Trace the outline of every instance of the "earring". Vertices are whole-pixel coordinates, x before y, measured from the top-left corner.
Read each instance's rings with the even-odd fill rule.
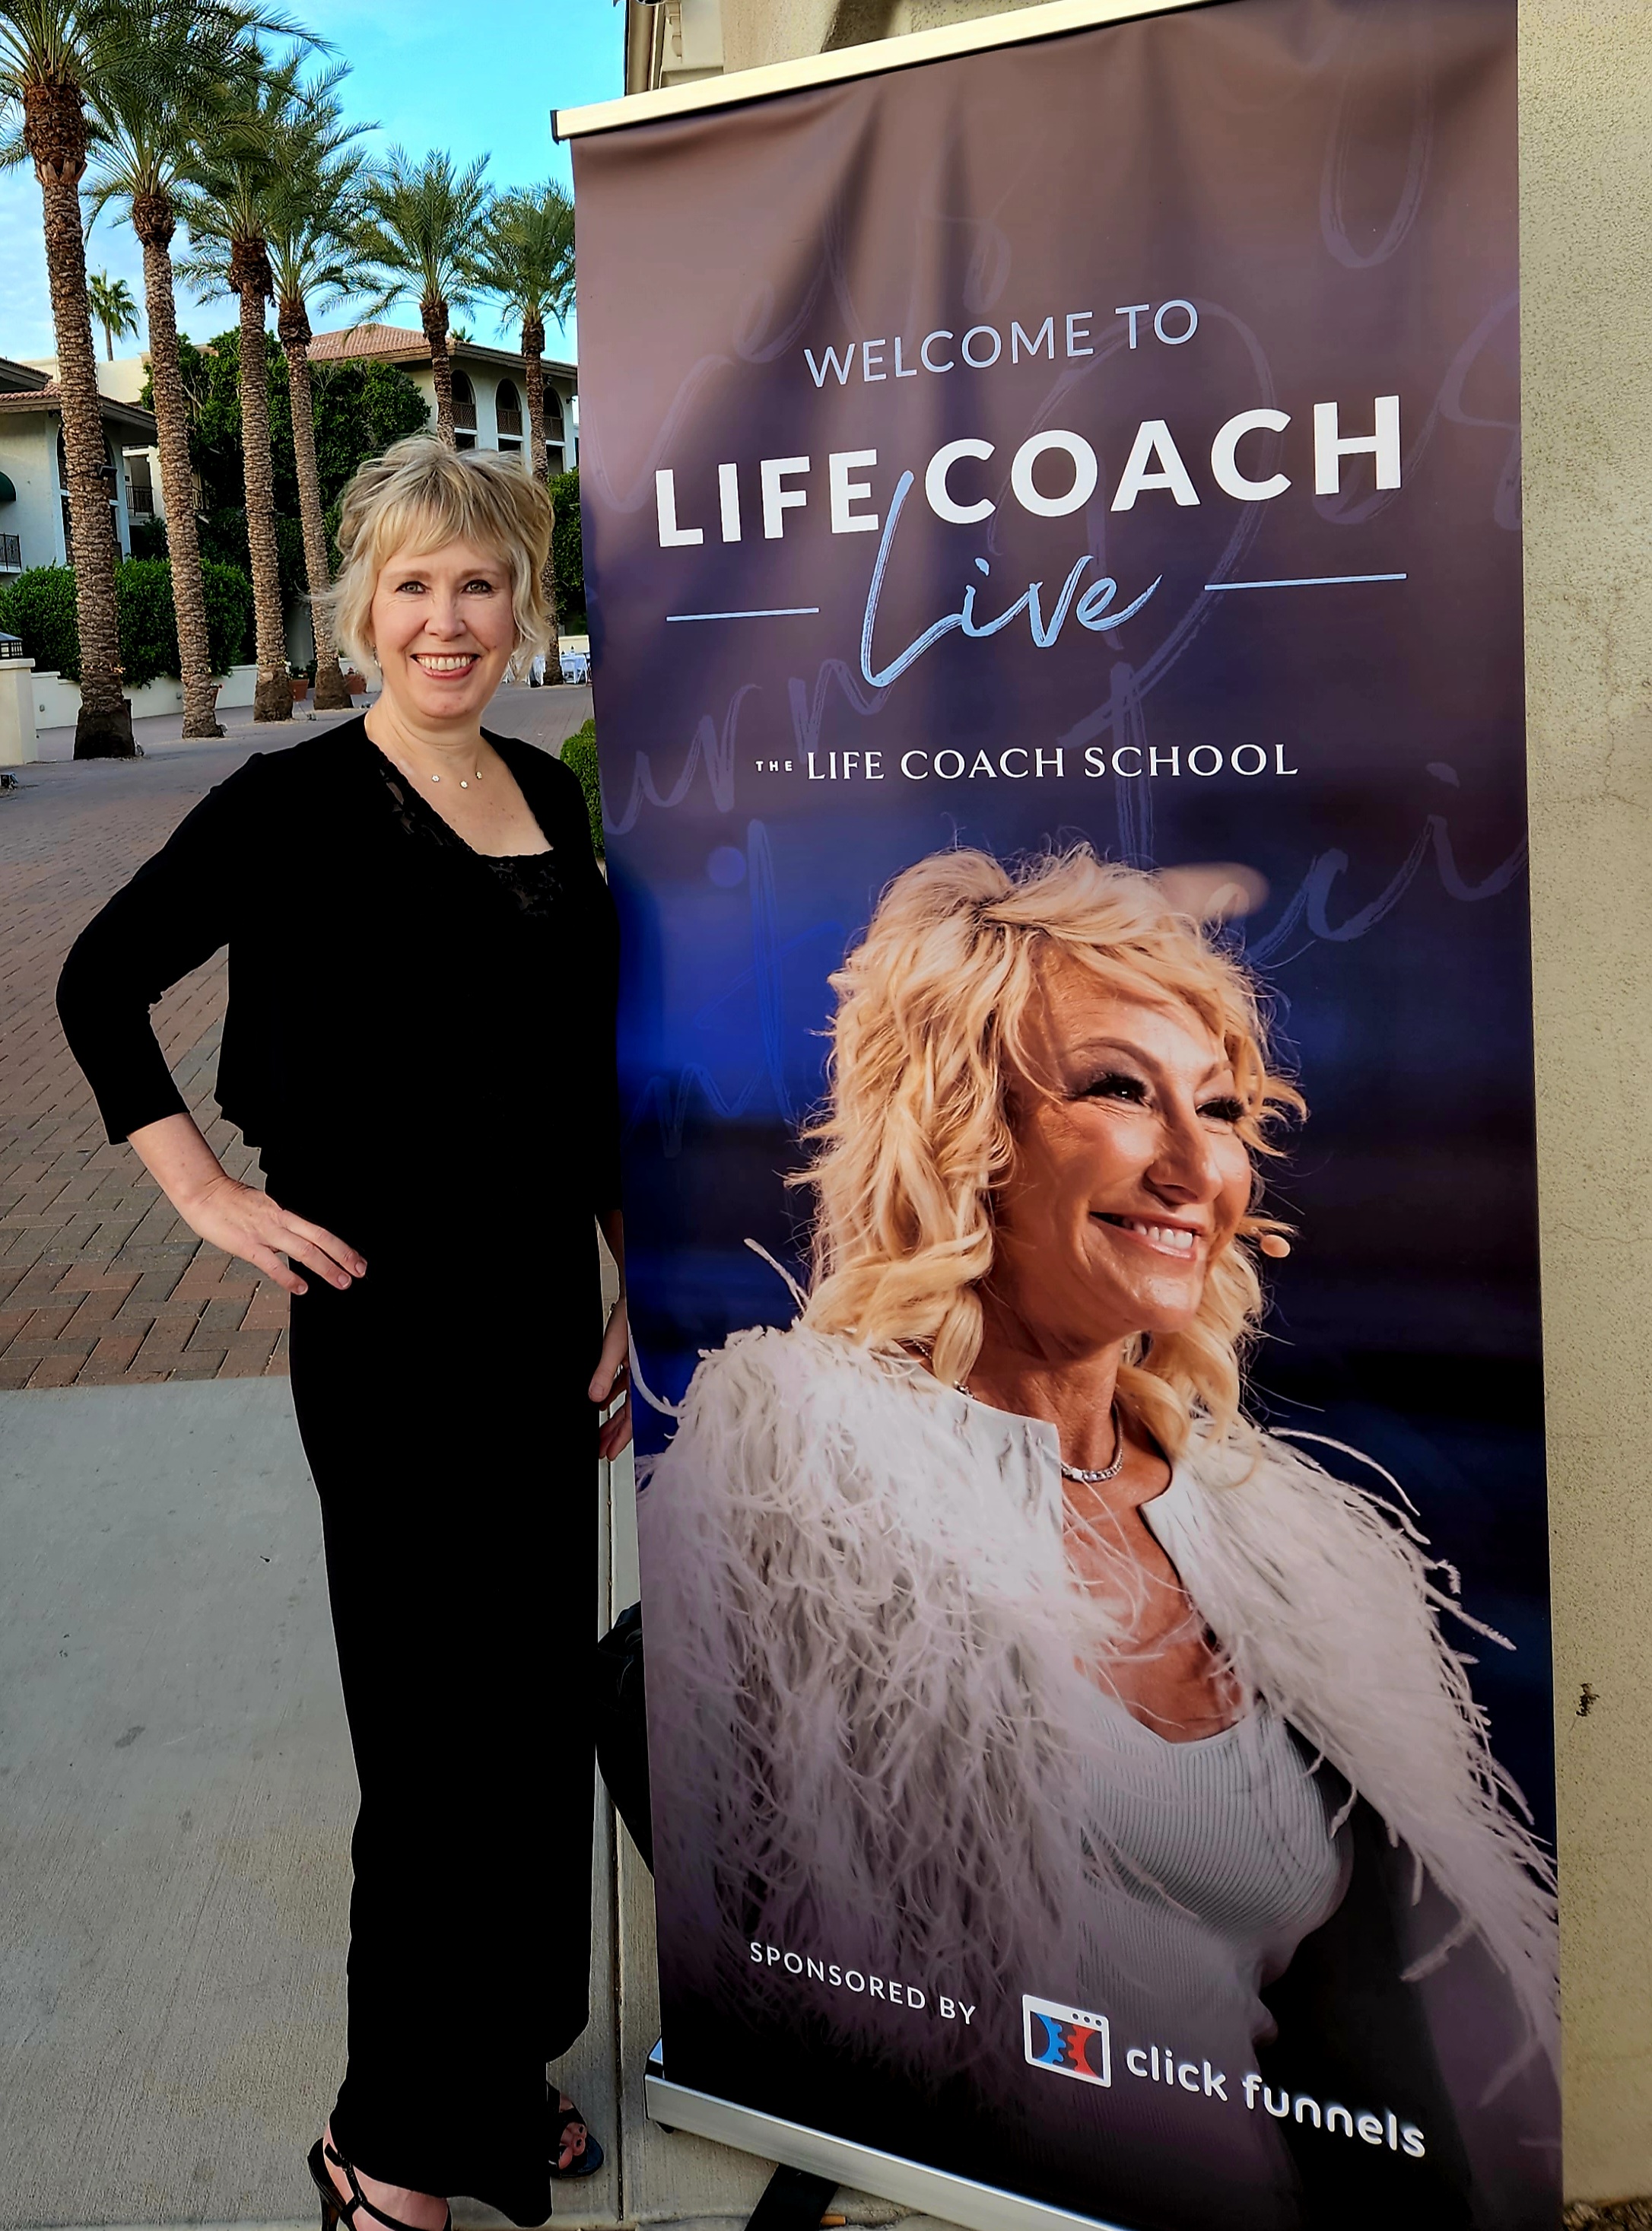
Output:
[[[1273,1259],[1283,1259],[1292,1253],[1291,1243],[1281,1234],[1270,1232],[1262,1234],[1258,1243],[1261,1252]]]

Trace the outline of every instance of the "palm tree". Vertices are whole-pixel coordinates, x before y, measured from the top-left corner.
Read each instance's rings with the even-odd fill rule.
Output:
[[[574,210],[571,197],[554,181],[539,187],[509,193],[494,202],[474,268],[475,283],[500,300],[503,311],[519,323],[528,404],[530,470],[549,486],[545,428],[543,352],[547,320],[561,324],[571,306],[574,288]],[[553,559],[546,558],[545,588],[551,631],[549,655],[554,664],[558,650],[558,623]]]
[[[183,736],[215,737],[224,733],[216,718],[189,440],[189,407],[180,372],[171,243],[177,223],[176,197],[182,172],[225,69],[234,66],[236,45],[248,14],[206,27],[192,21],[191,0],[159,0],[153,38],[101,81],[92,98],[97,137],[92,175],[94,221],[107,206],[124,206],[143,251],[152,394],[156,420],[184,700]]]
[[[102,430],[79,192],[94,130],[86,103],[113,74],[135,65],[156,42],[155,0],[0,0],[0,165],[31,159],[42,196],[43,234],[56,343],[72,556],[76,581],[81,699],[74,747],[76,757],[132,755],[131,706],[122,689],[114,581],[116,551],[106,482],[113,469]],[[205,32],[246,15],[232,0],[177,0],[168,29],[196,27]]]
[[[114,581],[116,554],[106,478],[109,465],[97,382],[79,190],[87,165],[90,127],[84,107],[87,93],[106,72],[141,48],[148,11],[127,0],[0,0],[0,113],[10,129],[0,145],[0,162],[31,159],[42,196],[44,242],[56,343],[72,560],[76,579],[81,703],[76,726],[75,757],[132,755],[131,706],[122,689]]]
[[[108,361],[114,360],[113,339],[137,336],[139,331],[136,303],[124,278],[111,280],[106,272],[101,271],[88,276],[88,301],[92,319],[103,328]]]
[[[345,152],[294,165],[287,174],[272,214],[270,244],[274,276],[278,332],[287,363],[295,462],[316,660],[315,705],[318,710],[350,709],[353,702],[343,678],[325,598],[331,575],[315,440],[309,348],[312,338],[308,300],[316,295],[331,307],[358,291],[351,257],[352,238],[360,218],[358,188],[363,158]]]
[[[268,242],[269,199],[281,182],[282,121],[304,106],[300,48],[278,63],[261,55],[255,85],[229,84],[190,165],[190,191],[179,201],[201,261],[179,265],[187,276],[204,275],[210,287],[223,257],[229,287],[239,299],[239,373],[245,512],[254,598],[257,673],[254,704],[255,722],[290,721],[292,704],[276,529],[269,415],[266,307],[274,291]]]
[[[367,215],[357,237],[357,252],[377,268],[381,285],[375,307],[380,309],[402,298],[416,300],[424,333],[430,347],[439,436],[450,447],[455,446],[448,332],[451,314],[471,307],[476,289],[473,269],[473,244],[487,223],[492,194],[484,182],[486,155],[460,172],[448,154],[434,150],[416,165],[402,147],[391,147],[382,169],[367,180],[364,196]]]
[[[308,298],[319,295],[331,306],[361,292],[349,257],[361,213],[359,183],[365,158],[348,144],[374,126],[344,124],[334,93],[349,69],[341,64],[294,88],[291,100],[270,119],[274,171],[261,203],[277,316],[277,330],[287,367],[294,457],[316,660],[316,709],[350,709],[352,700],[340,669],[325,600],[332,579],[314,433],[314,404],[308,351],[312,337]],[[230,255],[209,245],[184,267],[198,293],[231,291]]]

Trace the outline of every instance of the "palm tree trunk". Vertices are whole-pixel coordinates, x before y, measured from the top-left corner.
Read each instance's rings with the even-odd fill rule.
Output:
[[[106,357],[109,361],[113,362],[113,335],[111,326],[106,321],[103,327],[106,339]]]
[[[305,304],[301,301],[280,306],[278,330],[287,364],[293,434],[316,665],[313,703],[317,711],[352,708],[352,698],[345,685],[335,648],[326,598],[332,584],[314,439],[313,387],[307,352],[312,333]]]
[[[184,701],[182,734],[184,738],[212,738],[225,733],[216,717],[216,685],[213,682],[196,510],[196,494],[189,453],[187,409],[179,363],[173,275],[169,250],[176,221],[167,196],[134,197],[131,220],[143,250],[152,398],[157,423],[162,488]]]
[[[73,85],[29,85],[24,91],[24,140],[42,192],[44,238],[55,337],[78,613],[81,705],[76,725],[75,758],[134,755],[130,702],[123,693],[114,579],[116,549],[104,469],[107,462],[87,290],[79,183],[85,170],[87,135],[80,93]]]
[[[265,307],[272,285],[267,254],[262,241],[239,239],[233,243],[229,277],[240,302],[240,386],[245,505],[255,606],[257,676],[255,697],[255,722],[291,721],[293,700],[287,655],[274,501],[273,465],[269,424]]]
[[[522,345],[528,409],[531,471],[549,489],[550,476],[545,436],[544,377],[543,354],[545,330],[541,318],[523,318]],[[543,572],[543,591],[549,626],[547,650],[547,680],[554,679],[559,671],[559,627],[555,582],[554,550],[553,543]],[[554,538],[555,512],[552,503],[552,530]]]
[[[432,372],[436,399],[438,437],[450,448],[456,448],[453,409],[452,366],[448,346],[448,308],[445,300],[428,298],[421,302],[422,324],[430,348]]]

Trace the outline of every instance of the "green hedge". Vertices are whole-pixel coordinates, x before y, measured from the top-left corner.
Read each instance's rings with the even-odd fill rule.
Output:
[[[203,559],[202,568],[210,663],[214,674],[227,674],[230,667],[250,659],[254,654],[254,596],[249,577],[237,568]],[[176,671],[176,651],[174,647],[171,663],[165,670]]]
[[[552,541],[552,563],[557,597],[559,630],[565,633],[583,633],[587,630],[579,494],[579,475],[577,469],[552,477],[550,485],[556,514]]]
[[[115,569],[118,629],[125,684],[132,689],[161,676],[178,676],[179,661],[169,561],[152,558],[122,560]],[[0,593],[0,630],[21,637],[25,656],[75,682],[81,675],[76,587],[72,567],[54,566],[30,569]],[[243,572],[229,566],[206,559],[202,567],[210,658],[214,673],[225,673],[246,654],[253,613],[251,584]]]
[[[23,655],[33,659],[38,669],[58,670],[69,679],[79,680],[80,669],[75,584],[73,570],[63,565],[27,570],[0,593],[0,630],[23,638]]]
[[[170,562],[148,558],[123,561],[116,570],[116,598],[121,659],[126,687],[136,689],[166,671],[170,656],[172,672],[178,670]]]
[[[571,768],[578,779],[585,799],[594,850],[599,860],[604,854],[603,830],[594,719],[590,719],[564,742],[560,754],[563,763]]]

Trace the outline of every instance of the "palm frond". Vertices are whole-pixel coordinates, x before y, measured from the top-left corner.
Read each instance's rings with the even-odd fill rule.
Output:
[[[258,4],[258,0],[0,0],[0,104],[21,103],[30,88],[72,87],[91,100],[113,74],[153,58],[168,41],[258,33],[289,38],[307,52],[328,51],[327,44],[283,10]]]
[[[561,323],[572,306],[575,268],[574,209],[571,198],[555,181],[508,193],[494,201],[474,265],[475,281],[483,292],[497,298],[504,313],[516,319]]]
[[[481,290],[474,275],[475,242],[487,223],[494,197],[486,182],[486,155],[461,171],[444,151],[432,151],[416,164],[400,146],[390,148],[382,165],[367,178],[364,191],[365,216],[355,244],[387,302],[408,297],[421,303],[445,303],[451,314],[472,308]]]

